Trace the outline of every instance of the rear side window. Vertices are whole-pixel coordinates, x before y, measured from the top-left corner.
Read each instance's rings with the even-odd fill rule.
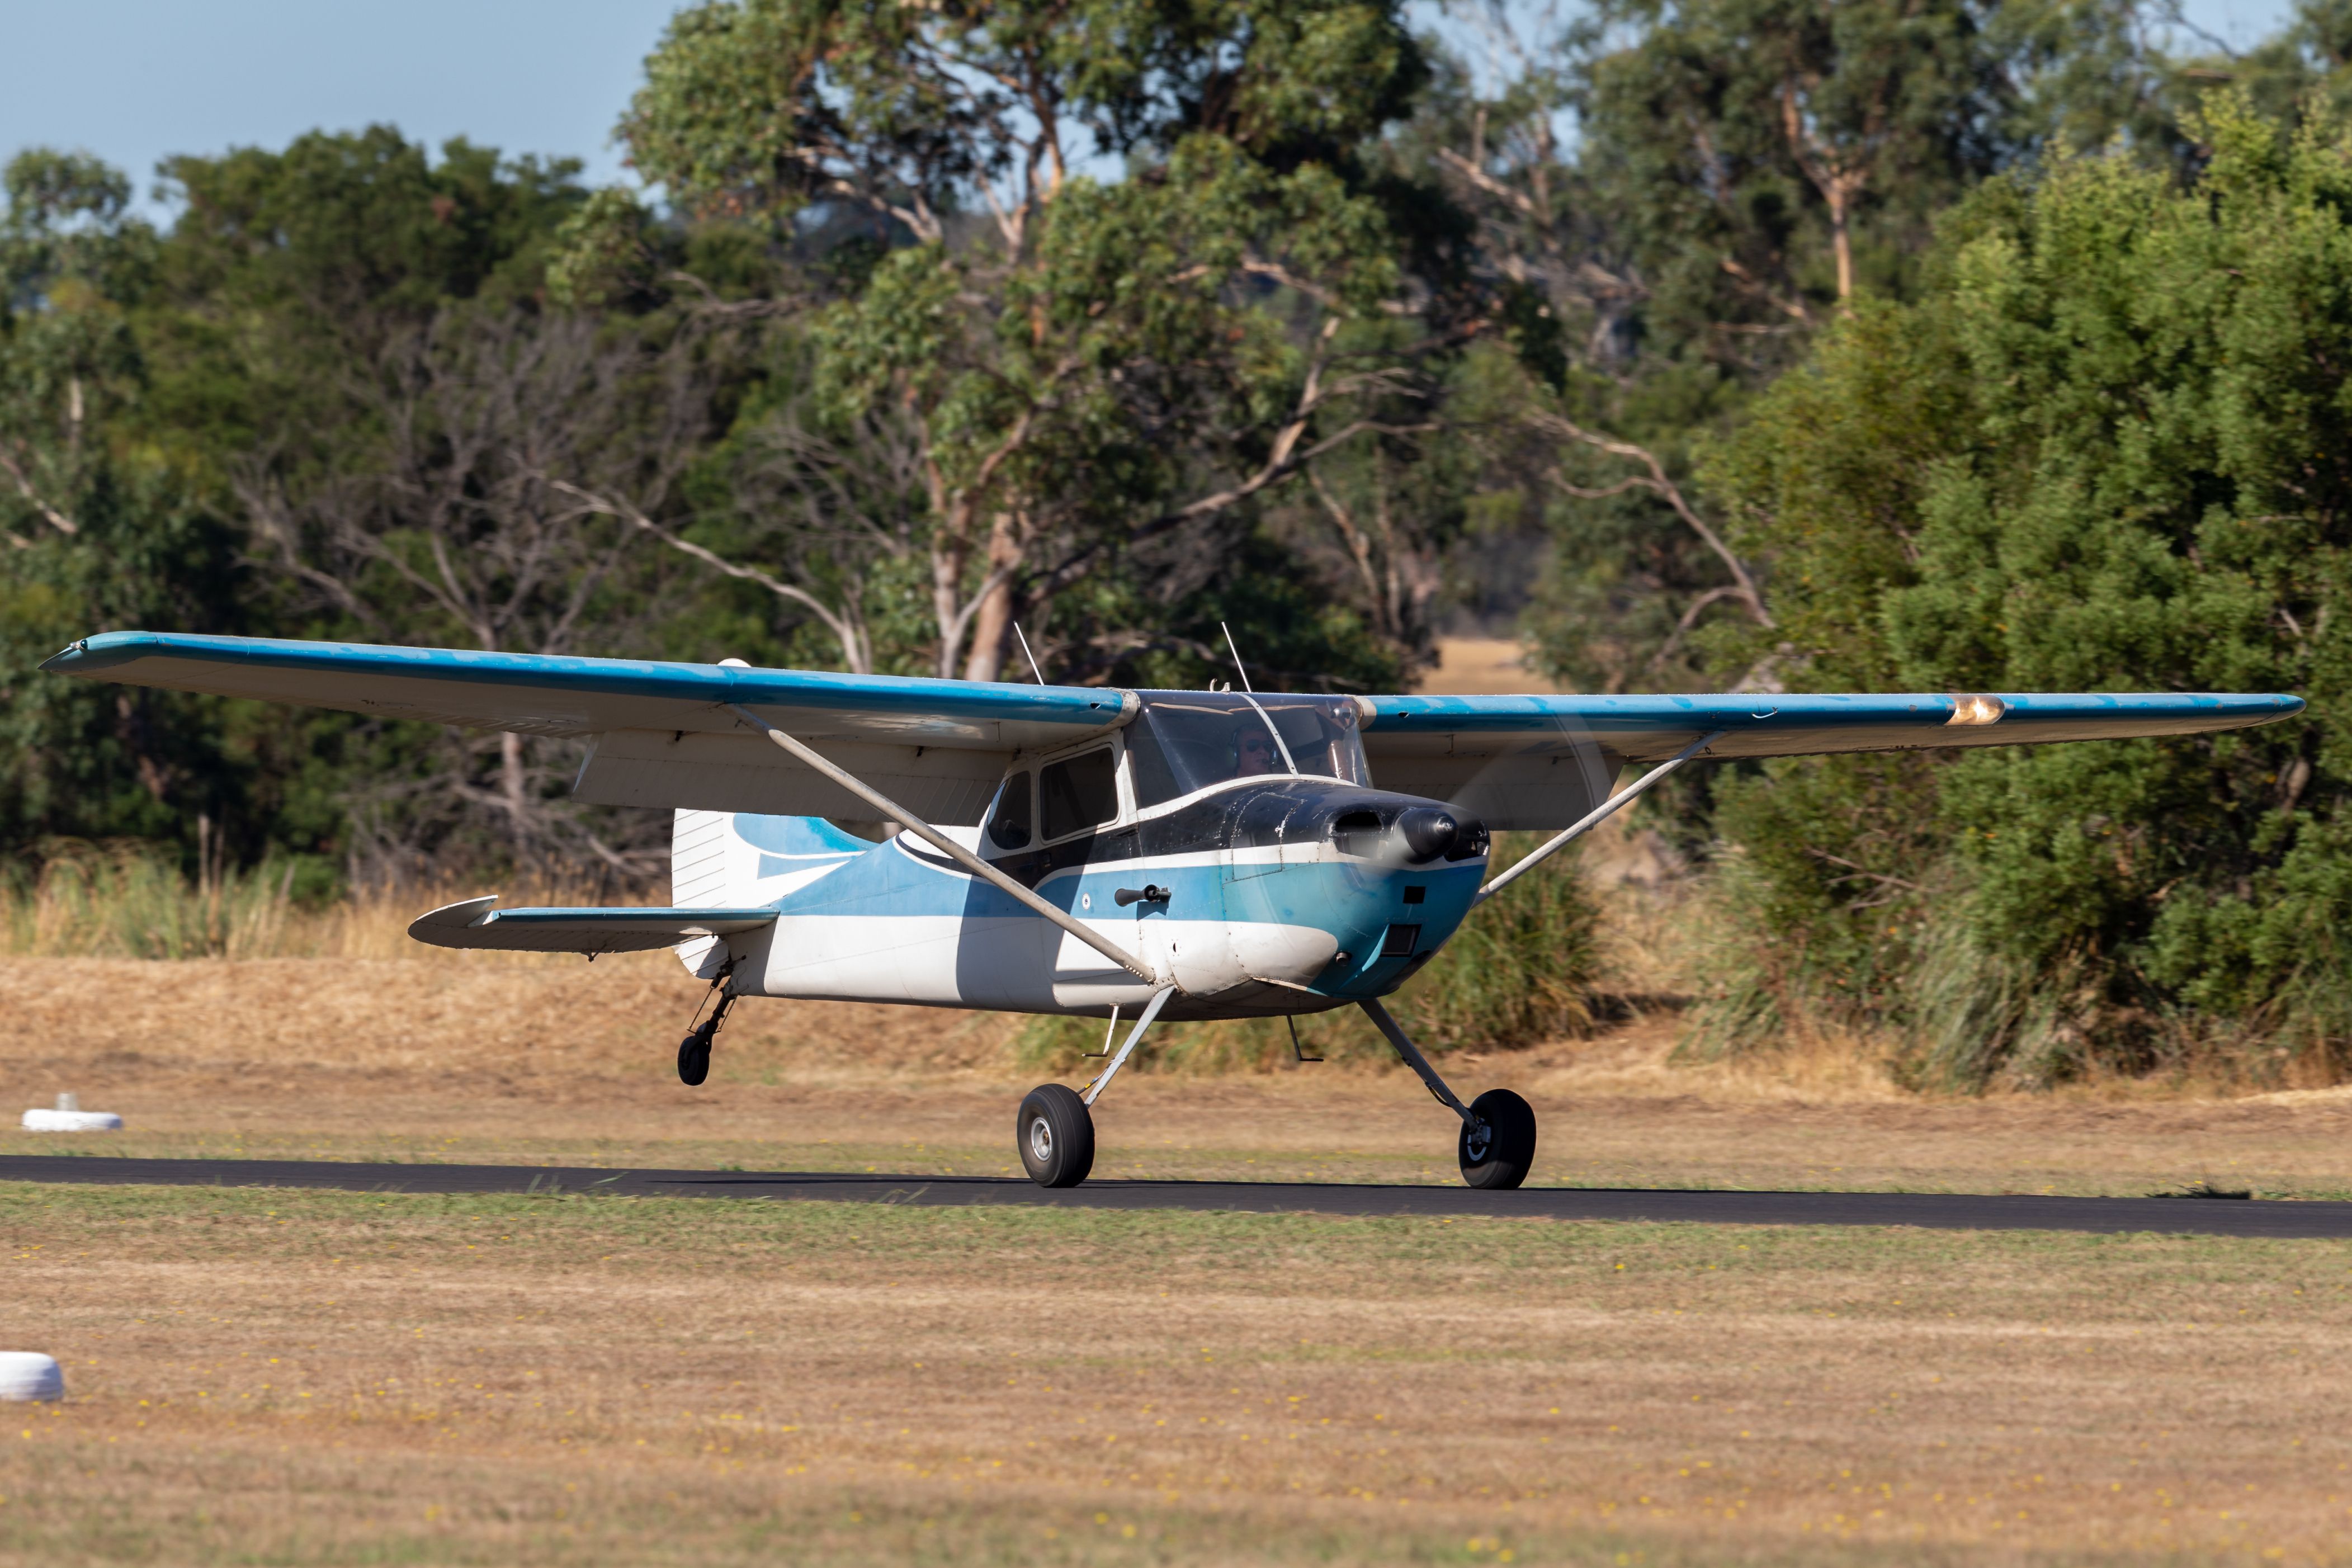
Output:
[[[1114,753],[1107,747],[1050,764],[1040,770],[1041,837],[1051,840],[1111,821],[1118,815]]]
[[[1025,770],[1008,776],[1001,792],[996,811],[988,826],[989,836],[997,846],[1006,849],[1016,849],[1025,847],[1031,839],[1031,774]]]

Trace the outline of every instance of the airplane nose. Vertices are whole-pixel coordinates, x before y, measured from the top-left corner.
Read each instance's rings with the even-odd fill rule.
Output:
[[[1436,859],[1453,848],[1461,831],[1460,826],[1453,816],[1440,808],[1424,806],[1409,809],[1398,816],[1396,826],[1409,851],[1409,858],[1416,863]]]

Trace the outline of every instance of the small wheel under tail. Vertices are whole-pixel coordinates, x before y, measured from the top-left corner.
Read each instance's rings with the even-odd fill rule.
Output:
[[[1538,1142],[1535,1113],[1522,1097],[1508,1089],[1494,1089],[1479,1095],[1471,1104],[1474,1122],[1462,1125],[1457,1154],[1464,1180],[1470,1187],[1486,1190],[1507,1190],[1520,1187],[1531,1169]]]
[[[689,1087],[699,1087],[708,1078],[711,1059],[713,1030],[709,1023],[690,1031],[683,1039],[677,1053],[677,1067],[680,1081]]]
[[[1076,1092],[1061,1084],[1047,1084],[1032,1090],[1022,1101],[1016,1121],[1016,1143],[1024,1169],[1033,1181],[1047,1188],[1074,1187],[1085,1180],[1091,1169],[1095,1152],[1095,1133],[1088,1108]]]

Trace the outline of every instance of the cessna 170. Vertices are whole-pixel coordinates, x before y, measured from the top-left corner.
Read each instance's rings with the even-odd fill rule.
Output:
[[[1082,1089],[1047,1083],[1022,1100],[1015,1142],[1027,1173],[1048,1187],[1084,1181],[1095,1156],[1091,1110],[1155,1022],[1301,1015],[1359,1006],[1458,1122],[1457,1160],[1471,1186],[1517,1187],[1534,1163],[1537,1120],[1523,1098],[1500,1089],[1463,1102],[1382,1005],[1486,899],[1691,761],[2188,734],[2268,724],[2303,710],[2293,695],[1340,696],[975,683],[762,668],[128,632],[78,640],[43,668],[130,684],[321,706],[372,715],[586,740],[577,799],[674,811],[671,908],[501,909],[488,896],[426,912],[409,928],[418,941],[445,947],[598,953],[669,948],[718,994],[717,1009],[680,1044],[680,1077],[703,1082],[719,1022],[740,997],[839,999],[1070,1016],[1132,1020],[1117,1049]],[[1489,833],[1553,829],[1544,846],[1489,879]],[[1653,764],[1621,788],[1628,763]]]

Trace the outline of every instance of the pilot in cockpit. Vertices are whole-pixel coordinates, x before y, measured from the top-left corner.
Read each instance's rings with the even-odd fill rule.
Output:
[[[1237,737],[1235,747],[1236,759],[1232,777],[1238,778],[1276,773],[1278,770],[1271,740],[1262,729],[1244,729]]]

